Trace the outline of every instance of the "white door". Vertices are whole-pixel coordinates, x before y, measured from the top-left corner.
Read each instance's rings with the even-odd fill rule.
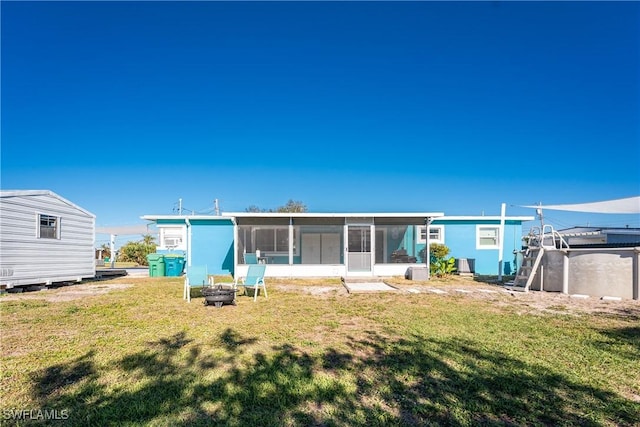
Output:
[[[347,265],[347,271],[350,272],[366,273],[372,271],[371,266],[371,226],[350,226],[348,228],[347,256],[348,254]]]

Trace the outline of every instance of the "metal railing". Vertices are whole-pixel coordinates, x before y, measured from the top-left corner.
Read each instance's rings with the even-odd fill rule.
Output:
[[[525,239],[529,247],[540,247],[546,249],[568,249],[569,246],[565,239],[550,225],[544,225],[542,228],[538,227],[532,227]]]

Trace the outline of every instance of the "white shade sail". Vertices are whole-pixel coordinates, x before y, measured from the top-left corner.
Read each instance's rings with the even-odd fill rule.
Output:
[[[599,213],[608,214],[640,214],[640,196],[604,201],[586,203],[574,204],[546,205],[526,205],[521,207],[534,208],[579,212]]]

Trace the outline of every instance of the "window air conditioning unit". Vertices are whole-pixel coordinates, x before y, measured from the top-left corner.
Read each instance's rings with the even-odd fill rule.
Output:
[[[176,247],[180,245],[181,241],[181,239],[176,237],[169,237],[164,239],[165,247]]]

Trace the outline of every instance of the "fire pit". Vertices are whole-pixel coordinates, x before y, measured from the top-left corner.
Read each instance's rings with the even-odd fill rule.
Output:
[[[213,304],[219,308],[225,303],[230,303],[235,305],[235,295],[237,291],[236,289],[227,288],[223,288],[222,285],[206,287],[202,288],[202,293],[205,299],[204,305]]]

